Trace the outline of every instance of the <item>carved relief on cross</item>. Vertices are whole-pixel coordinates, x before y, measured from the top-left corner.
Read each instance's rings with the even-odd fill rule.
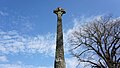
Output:
[[[62,15],[66,13],[65,10],[59,7],[58,8],[54,10],[54,13],[59,17],[63,16]]]

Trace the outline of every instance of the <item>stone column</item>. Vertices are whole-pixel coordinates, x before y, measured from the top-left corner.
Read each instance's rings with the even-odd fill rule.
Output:
[[[64,53],[63,41],[63,37],[62,26],[62,15],[66,13],[67,12],[63,11],[65,10],[59,7],[58,8],[54,10],[54,12],[57,16],[57,32],[56,45],[55,59],[54,66],[54,68],[66,68],[65,64]]]

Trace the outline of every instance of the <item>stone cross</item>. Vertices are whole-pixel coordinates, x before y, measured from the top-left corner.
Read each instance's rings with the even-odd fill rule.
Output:
[[[57,16],[57,35],[56,44],[56,48],[55,57],[54,68],[66,68],[65,64],[64,53],[63,41],[63,37],[62,26],[62,15],[66,13],[65,10],[59,7],[58,8],[54,10],[54,12]]]

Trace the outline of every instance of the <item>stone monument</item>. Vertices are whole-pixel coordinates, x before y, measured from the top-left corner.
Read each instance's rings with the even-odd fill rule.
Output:
[[[56,48],[55,57],[54,68],[66,68],[64,56],[64,52],[63,39],[62,25],[62,15],[66,13],[65,10],[59,7],[58,8],[54,10],[54,12],[57,16],[57,34],[56,38],[57,36],[56,41]]]

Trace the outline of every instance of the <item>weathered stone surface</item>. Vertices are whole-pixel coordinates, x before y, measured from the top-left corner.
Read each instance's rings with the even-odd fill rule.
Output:
[[[67,12],[63,11],[65,10],[59,7],[55,10],[54,11],[54,12],[57,16],[57,33],[56,46],[56,50],[55,57],[54,68],[66,68],[65,64],[64,53],[63,42],[63,38],[62,25],[62,15],[66,13]]]

